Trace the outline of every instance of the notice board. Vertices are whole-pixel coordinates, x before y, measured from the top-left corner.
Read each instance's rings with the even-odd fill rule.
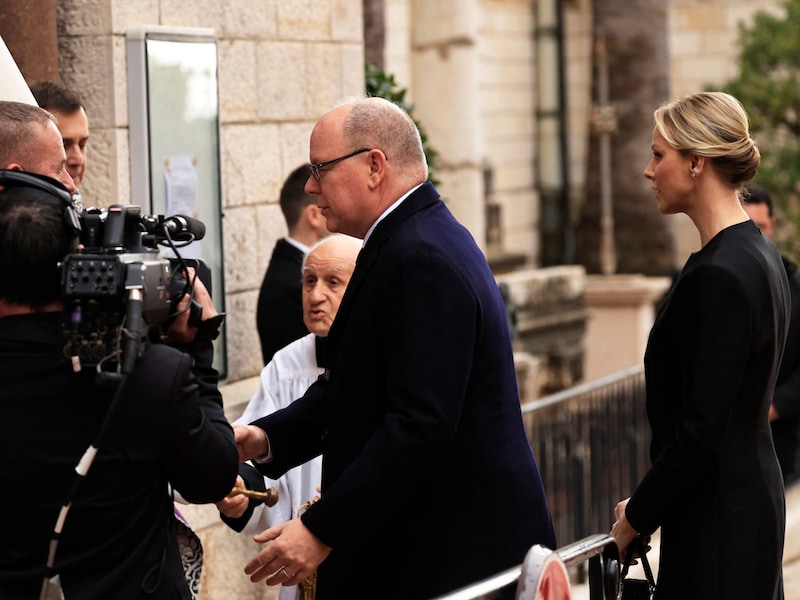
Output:
[[[179,250],[184,258],[200,259],[207,269],[214,304],[218,311],[224,312],[224,279],[220,166],[219,115],[216,37],[212,29],[150,26],[129,29],[126,33],[128,85],[131,189],[131,202],[154,215],[187,215],[203,222],[206,236]],[[226,373],[225,326],[215,343],[215,367],[223,378]]]

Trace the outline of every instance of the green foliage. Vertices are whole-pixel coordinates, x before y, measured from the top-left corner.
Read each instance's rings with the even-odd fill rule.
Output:
[[[782,17],[760,12],[755,15],[751,26],[739,25],[739,76],[722,88],[740,100],[750,116],[752,133],[760,148],[763,158],[755,181],[768,189],[773,197],[777,215],[776,242],[782,251],[796,260],[800,257],[800,240],[797,235],[800,230],[800,34],[800,0],[786,0]]]
[[[395,103],[408,113],[418,128],[429,169],[428,180],[435,185],[440,184],[434,174],[437,163],[438,152],[428,144],[427,133],[413,115],[414,106],[405,100],[407,90],[399,87],[393,75],[388,74],[374,64],[367,64],[365,68],[366,92],[368,96],[380,97]]]

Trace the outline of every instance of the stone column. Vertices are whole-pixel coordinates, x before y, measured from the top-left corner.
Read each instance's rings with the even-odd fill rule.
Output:
[[[56,20],[56,0],[17,0],[13,2],[3,2],[0,8],[0,34],[9,50],[25,80],[30,84],[40,80],[48,80],[59,81],[59,61]]]
[[[86,174],[81,190],[85,205],[105,207],[114,204],[142,204],[141,198],[131,198],[129,162],[127,100],[127,62],[125,35],[128,23],[159,23],[158,5],[108,0],[59,0],[58,7],[60,75],[65,85],[77,91],[84,101],[90,128]],[[145,205],[142,212],[149,212]]]
[[[431,146],[439,152],[436,176],[441,182],[440,191],[452,212],[471,232],[480,246],[485,247],[485,221],[482,190],[483,183],[482,164],[483,157],[478,70],[479,1],[475,0],[413,0],[411,5],[413,26],[412,51],[412,72],[414,94],[415,116],[428,133]]]
[[[589,315],[585,343],[585,379],[592,380],[640,364],[643,360],[649,333],[654,321],[655,307],[669,288],[670,277],[647,277],[640,275],[617,275],[613,276],[588,276],[586,281],[585,300]]]

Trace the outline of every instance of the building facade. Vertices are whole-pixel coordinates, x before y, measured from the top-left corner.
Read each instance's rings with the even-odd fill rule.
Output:
[[[256,303],[260,283],[275,241],[287,232],[277,202],[283,177],[308,159],[308,139],[315,120],[340,98],[364,93],[364,45],[362,0],[195,0],[59,0],[56,12],[60,77],[64,83],[79,90],[85,99],[91,127],[90,162],[82,192],[89,204],[139,203],[131,194],[126,31],[149,25],[213,28],[217,40],[224,262],[224,295],[226,308],[227,378],[223,391],[231,419],[255,390],[262,363],[255,323]],[[512,266],[517,281],[524,270],[537,271],[542,266],[543,236],[553,218],[556,230],[574,221],[586,191],[592,87],[594,42],[591,0],[385,0],[385,69],[405,88],[439,158],[440,191],[453,212],[469,228],[495,264]],[[735,74],[737,26],[758,10],[780,10],[776,0],[669,0],[668,17],[671,95],[675,96],[725,82]],[[213,507],[187,507],[187,515],[202,535],[205,548],[204,599],[273,597],[275,591],[251,584],[241,569],[255,552],[255,544],[220,525]],[[680,263],[697,246],[690,227],[680,217],[673,217]],[[556,274],[573,298],[583,285],[583,273],[577,268]],[[527,304],[542,290],[527,279],[516,288],[516,303]],[[631,166],[631,176],[639,177],[649,157],[643,147],[641,164]]]
[[[125,33],[131,28],[149,25],[211,28],[217,34],[222,198],[224,217],[224,271],[229,382],[256,375],[261,366],[253,320],[258,289],[274,240],[285,233],[276,198],[284,176],[307,158],[308,136],[315,120],[338,98],[364,92],[362,7],[360,0],[233,2],[198,1],[190,5],[172,0],[62,0],[56,4],[60,77],[84,95],[92,122],[91,163],[82,191],[92,204],[139,203],[131,194]],[[554,212],[546,201],[548,185],[562,183],[565,203],[554,208],[559,218],[574,222],[585,194],[589,153],[589,117],[592,106],[592,0],[385,0],[385,69],[405,88],[439,158],[437,174],[443,196],[457,217],[471,230],[491,260],[525,269],[542,266],[542,234]],[[776,0],[671,0],[669,7],[670,82],[673,97],[724,82],[734,75],[737,27],[758,10],[779,10]],[[696,242],[680,217],[670,217],[676,224],[680,264]],[[541,107],[562,102],[560,120],[544,121]],[[642,150],[642,165],[630,165],[634,177],[647,162],[647,149]],[[556,36],[550,45],[546,35],[555,28]],[[564,155],[563,165],[553,157]]]

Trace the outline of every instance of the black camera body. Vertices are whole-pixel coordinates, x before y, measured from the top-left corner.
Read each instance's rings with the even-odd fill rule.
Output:
[[[29,187],[47,192],[61,202],[64,225],[80,237],[81,251],[64,257],[61,264],[61,293],[65,308],[62,329],[65,356],[77,372],[84,366],[97,367],[98,374],[109,373],[105,380],[116,381],[123,374],[130,373],[147,339],[161,338],[176,315],[177,305],[186,293],[192,296],[193,288],[182,276],[188,266],[192,266],[211,294],[210,271],[201,261],[184,261],[177,249],[205,236],[205,226],[201,221],[181,215],[167,217],[143,215],[137,205],[113,205],[106,210],[93,208],[81,211],[76,205],[71,193],[61,182],[44,175],[0,168],[0,187]],[[198,328],[198,336],[214,339],[224,318],[224,313],[202,322],[202,307],[192,298],[189,307],[189,324]],[[168,246],[176,257],[168,259],[160,255],[159,246]]]
[[[78,300],[109,306],[122,302],[126,290],[135,287],[143,288],[143,319],[150,325],[157,325],[166,321],[176,301],[172,293],[179,290],[171,290],[172,270],[171,263],[157,255],[138,253],[124,253],[119,255],[103,254],[74,254],[66,256],[62,264],[62,295],[68,303]]]
[[[204,236],[204,226],[198,221],[182,216],[172,217],[141,215],[141,207],[134,205],[113,205],[106,210],[86,209],[79,215],[81,252],[66,256],[62,262],[61,285],[66,315],[61,329],[65,339],[64,352],[76,368],[89,367],[110,371],[117,370],[126,359],[132,365],[141,350],[139,342],[146,339],[154,340],[160,338],[175,316],[178,302],[190,290],[182,274],[186,266],[198,267],[199,260],[188,263],[180,257],[176,249]],[[202,307],[193,300],[190,306],[190,324],[199,324]],[[160,255],[158,246],[170,246],[178,258],[168,259]]]

